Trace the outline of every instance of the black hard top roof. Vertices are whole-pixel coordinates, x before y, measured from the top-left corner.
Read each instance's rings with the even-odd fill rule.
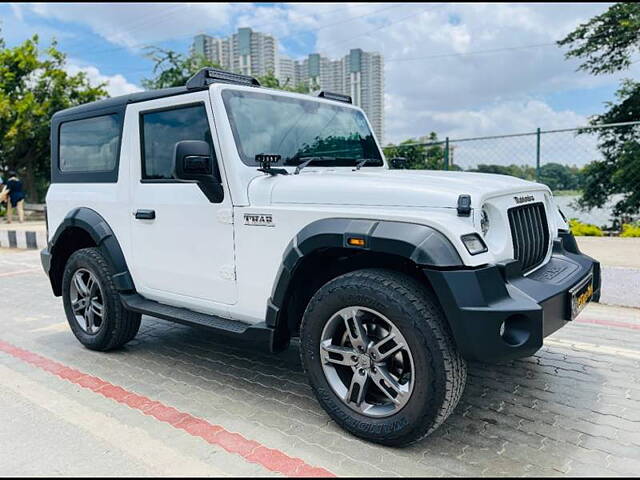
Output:
[[[124,110],[128,104],[188,93],[193,93],[194,90],[188,89],[184,86],[145,91],[108,98],[65,109],[54,114],[53,119],[59,119],[62,117],[76,117],[89,116],[89,114],[102,114],[119,112]]]

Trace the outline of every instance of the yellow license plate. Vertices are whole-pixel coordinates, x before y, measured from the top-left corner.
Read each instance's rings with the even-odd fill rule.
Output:
[[[578,315],[586,306],[591,301],[594,292],[593,287],[593,275],[591,272],[588,276],[575,286],[569,290],[569,305],[570,309],[569,316],[569,320],[574,320]]]

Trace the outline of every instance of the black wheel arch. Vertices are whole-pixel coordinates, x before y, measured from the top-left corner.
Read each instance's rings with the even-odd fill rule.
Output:
[[[340,218],[329,218],[313,222],[306,226],[291,240],[284,252],[283,259],[272,289],[272,293],[267,303],[266,325],[276,330],[275,341],[285,347],[289,338],[295,332],[307,301],[320,286],[336,276],[359,268],[386,267],[417,275],[420,268],[428,267],[439,268],[454,268],[463,266],[462,260],[452,243],[440,232],[432,227],[414,223],[380,220]],[[351,245],[349,239],[362,239],[363,245]]]
[[[54,295],[58,296],[62,295],[62,278],[66,262],[73,252],[85,247],[97,247],[110,262],[116,273],[111,277],[118,291],[127,292],[136,290],[123,253],[115,234],[105,219],[94,210],[86,207],[81,207],[70,211],[60,224],[49,242],[47,247],[50,258],[49,270],[48,272]]]

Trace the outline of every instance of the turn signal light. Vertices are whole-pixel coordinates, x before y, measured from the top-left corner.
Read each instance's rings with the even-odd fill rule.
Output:
[[[348,244],[352,246],[356,246],[363,247],[365,246],[365,240],[361,238],[348,238],[347,241]]]

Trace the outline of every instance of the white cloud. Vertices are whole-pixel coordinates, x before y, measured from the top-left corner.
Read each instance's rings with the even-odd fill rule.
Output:
[[[387,141],[394,142],[401,141],[409,137],[418,137],[432,131],[439,133],[441,137],[462,138],[508,134],[534,131],[538,128],[551,129],[569,128],[586,125],[589,119],[570,110],[557,111],[541,100],[531,99],[520,101],[513,100],[498,102],[476,109],[434,110],[422,110],[409,117],[397,114],[410,108],[405,99],[400,96],[387,95],[385,99],[386,112],[391,132],[387,137]]]
[[[570,111],[555,111],[541,99],[564,92],[581,90],[584,99],[592,88],[616,83],[621,75],[595,77],[583,72],[576,72],[577,62],[564,60],[563,51],[553,43],[584,21],[605,10],[610,5],[599,3],[563,4],[559,3],[535,4],[448,3],[410,4],[330,4],[304,3],[265,5],[239,3],[233,4],[40,4],[22,7],[50,19],[83,24],[112,43],[130,48],[166,40],[187,40],[200,31],[223,36],[244,25],[279,37],[284,52],[300,52],[302,45],[315,41],[315,51],[334,58],[342,57],[352,48],[379,51],[385,56],[386,141],[395,141],[436,130],[442,135],[487,135],[557,125],[566,126],[584,121],[582,117]],[[134,87],[124,79],[111,80],[122,92]],[[635,64],[626,76],[640,75],[640,64]],[[545,44],[544,46],[493,51],[500,49]]]
[[[556,111],[543,101],[537,100],[528,100],[523,102],[515,101],[510,101],[493,104],[484,109],[472,110],[458,110],[447,112],[432,112],[428,117],[439,127],[438,131],[446,132],[450,136],[456,138],[486,136],[501,132],[505,134],[523,132],[530,132],[541,126],[547,129],[567,128],[584,125],[588,122],[586,118],[571,111]]]
[[[127,81],[125,77],[119,74],[110,76],[102,74],[95,66],[90,66],[86,65],[82,66],[72,63],[70,63],[67,68],[68,72],[73,75],[79,72],[85,72],[91,84],[95,86],[99,84],[106,83],[106,89],[110,96],[115,96],[128,94],[142,91],[142,88]]]
[[[109,3],[93,4],[38,3],[30,5],[31,10],[42,17],[86,25],[99,35],[114,44],[133,48],[139,48],[151,43],[171,39],[191,37],[200,30],[214,30],[227,27],[233,7],[229,4],[218,3],[202,4],[181,3],[143,4]]]
[[[21,7],[21,5],[16,3],[10,3],[10,6],[13,13],[16,19],[21,22],[23,21],[23,15]]]

